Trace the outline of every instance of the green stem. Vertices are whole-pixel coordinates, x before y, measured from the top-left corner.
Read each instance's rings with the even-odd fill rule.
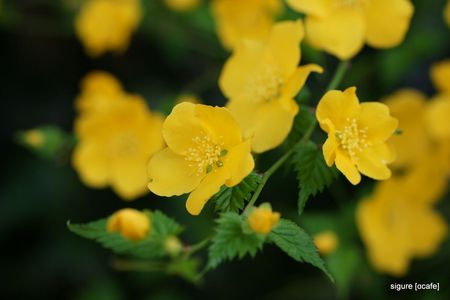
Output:
[[[189,247],[186,251],[184,255],[184,258],[188,258],[189,257],[196,252],[202,249],[208,245],[211,239],[211,237],[208,237],[204,239],[196,244],[193,245]]]
[[[128,260],[116,259],[112,261],[112,266],[115,270],[122,271],[135,271],[152,272],[164,270],[164,264],[155,262],[148,262],[140,261]]]
[[[268,180],[288,159],[294,152],[297,146],[301,143],[309,140],[317,125],[317,121],[315,118],[313,122],[304,135],[293,147],[274,163],[264,174],[261,181],[243,212],[243,214],[248,213],[249,209],[254,205],[259,196]],[[349,61],[341,61],[337,68],[333,77],[326,89],[328,91],[337,88],[341,82],[349,66]]]
[[[338,66],[336,70],[332,79],[326,89],[326,91],[334,90],[334,89],[338,88],[338,87],[342,81],[343,78],[350,65],[350,62],[348,61],[341,61]]]

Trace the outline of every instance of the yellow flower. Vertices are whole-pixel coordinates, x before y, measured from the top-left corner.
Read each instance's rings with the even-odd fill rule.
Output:
[[[378,180],[388,179],[392,174],[387,165],[395,159],[395,153],[387,142],[397,128],[398,121],[390,116],[388,107],[382,103],[374,102],[359,103],[356,93],[356,88],[352,87],[343,92],[334,90],[327,92],[318,104],[316,116],[322,129],[328,133],[328,138],[323,146],[323,154],[328,167],[336,163],[336,167],[344,174],[351,183],[355,185],[359,183],[361,179],[360,173]]]
[[[389,273],[396,276],[404,276],[408,270],[410,260],[415,257],[428,257],[437,251],[440,244],[446,238],[448,230],[447,225],[442,217],[429,205],[430,200],[426,199],[427,195],[422,192],[426,186],[423,182],[419,183],[407,179],[392,178],[389,180],[378,183],[373,194],[360,203],[357,210],[357,223],[362,238],[367,248],[370,261],[378,271]]]
[[[332,253],[337,249],[339,242],[337,235],[332,231],[324,231],[315,235],[313,239],[316,246],[320,254],[324,255],[328,255]]]
[[[177,11],[188,11],[193,9],[197,7],[201,2],[201,0],[164,0],[166,5],[170,8]]]
[[[262,234],[266,234],[270,233],[273,228],[278,224],[280,217],[280,213],[272,211],[271,205],[265,205],[263,204],[259,207],[253,209],[249,215],[248,219],[248,223],[250,227],[254,232]]]
[[[108,109],[122,99],[125,92],[120,82],[111,74],[103,71],[93,71],[84,77],[81,83],[81,94],[77,97],[75,105],[79,112],[86,112],[90,111],[95,112],[103,111]]]
[[[282,0],[247,0],[243,1],[233,0],[213,0],[211,8],[215,19],[218,34],[221,41],[225,48],[232,50],[244,39],[261,39],[266,37],[270,30],[275,15],[280,12],[282,5]]]
[[[356,55],[361,49],[365,42],[373,47],[380,48],[388,48],[396,46],[402,42],[409,27],[410,20],[412,16],[414,8],[409,0],[287,0],[288,4],[294,9],[302,13],[306,14],[306,26],[307,38],[311,45],[334,55],[343,60],[346,60]]]
[[[303,37],[303,27],[301,21],[288,21],[275,24],[272,28],[268,38],[263,41],[248,41],[240,45],[226,63],[220,77],[219,84],[223,92],[229,101],[227,106],[243,130],[245,136],[251,138],[252,150],[258,153],[266,151],[276,147],[282,143],[291,129],[295,115],[298,113],[298,106],[294,98],[303,86],[310,72],[322,72],[322,68],[316,65],[298,66],[300,59],[300,43]]]
[[[143,194],[147,191],[146,187],[147,177],[146,165],[151,155],[163,148],[164,144],[161,134],[161,130],[163,119],[160,115],[150,112],[145,101],[137,95],[123,95],[122,99],[105,111],[94,113],[81,114],[75,122],[75,131],[79,140],[73,155],[73,163],[76,170],[85,184],[91,187],[100,188],[110,185],[123,199],[131,200]]]
[[[23,137],[25,142],[29,145],[35,148],[37,148],[43,145],[45,140],[45,137],[41,131],[37,129],[32,129],[25,132]]]
[[[151,224],[148,216],[144,213],[134,209],[129,208],[125,208],[120,210],[116,212],[108,219],[107,224],[107,232],[117,232],[121,234],[124,238],[131,240],[137,241],[145,239],[151,231]]]
[[[390,141],[395,149],[396,155],[396,160],[392,163],[392,167],[397,168],[409,167],[418,163],[424,156],[429,154],[432,146],[430,139],[425,126],[425,113],[428,103],[424,94],[418,91],[410,89],[402,89],[382,100],[388,106],[393,117],[398,118],[400,134],[393,136]]]
[[[231,187],[236,185],[254,169],[254,162],[250,152],[250,141],[243,140],[240,128],[227,109],[198,104],[184,102],[175,106],[171,113],[164,122],[162,131],[164,139],[168,147],[157,153],[152,157],[148,165],[148,172],[150,180],[147,187],[154,193],[161,196],[172,196],[190,193],[186,203],[186,208],[191,215],[198,215],[207,201],[224,185]]]
[[[431,68],[431,78],[434,85],[439,92],[444,93],[450,93],[450,59],[448,59],[434,64]]]
[[[75,21],[75,26],[76,32],[83,44],[87,53],[91,56],[98,56],[103,54],[108,51],[122,52],[127,49],[132,33],[136,30],[140,22],[142,13],[141,5],[139,0],[85,0]]]
[[[448,25],[449,27],[450,25],[450,1],[448,1],[446,6],[444,10],[444,18],[446,22]]]

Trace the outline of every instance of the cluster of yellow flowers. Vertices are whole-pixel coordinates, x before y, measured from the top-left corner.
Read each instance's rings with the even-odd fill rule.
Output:
[[[75,104],[79,113],[74,125],[76,134],[79,140],[73,155],[73,164],[83,182],[90,187],[101,188],[109,185],[124,199],[131,200],[147,192],[146,186],[147,178],[146,164],[151,155],[162,148],[164,144],[161,134],[161,130],[163,118],[160,114],[150,112],[144,99],[137,95],[126,93],[118,81],[108,73],[96,71],[87,75],[82,82],[82,91]]]
[[[450,173],[450,123],[448,119],[450,112],[450,61],[444,61],[433,66],[431,74],[432,79],[439,93],[427,102],[425,95],[418,91],[409,89],[401,90],[384,100],[394,116],[398,118],[401,134],[394,137],[391,142],[397,153],[397,160],[391,165],[394,169],[394,176],[388,180],[377,184],[374,193],[360,203],[357,213],[357,219],[362,238],[368,249],[369,259],[378,270],[400,276],[407,272],[410,260],[415,257],[428,257],[434,253],[447,235],[448,229],[446,222],[432,207],[440,198],[446,190]]]
[[[322,73],[322,67],[314,64],[299,66],[301,58],[301,44],[305,38],[314,47],[346,61],[356,55],[365,44],[378,48],[394,47],[402,42],[407,32],[414,8],[409,0],[286,0],[292,9],[305,15],[305,20],[274,22],[274,17],[283,10],[283,2],[279,0],[212,0],[211,5],[220,41],[232,53],[223,68],[219,81],[220,88],[227,99],[226,107],[216,107],[200,104],[195,97],[182,98],[166,119],[150,111],[144,99],[139,96],[125,92],[119,81],[109,74],[97,71],[85,76],[76,105],[79,114],[75,122],[75,130],[78,140],[73,156],[73,164],[85,185],[97,188],[111,186],[123,199],[130,200],[142,195],[149,190],[158,195],[167,197],[189,193],[185,208],[192,215],[199,215],[207,201],[224,186],[234,187],[256,168],[252,153],[261,153],[278,147],[287,137],[300,108],[295,98],[303,87],[311,72]],[[354,186],[361,181],[361,174],[383,182],[377,183],[374,192],[361,202],[357,210],[357,222],[371,261],[378,270],[397,275],[404,275],[412,258],[429,256],[434,253],[447,234],[447,224],[432,207],[446,189],[450,170],[450,60],[435,65],[432,70],[432,79],[440,93],[428,101],[419,91],[404,89],[381,102],[359,102],[354,86],[343,91],[329,90],[319,102],[316,112],[317,123],[328,134],[322,149],[326,164],[337,168]],[[89,55],[98,56],[107,51],[122,51],[126,49],[132,33],[138,26],[142,13],[139,0],[85,0],[75,23],[77,32]],[[143,240],[152,229],[148,215],[132,209],[123,209],[111,216],[107,224],[107,231],[118,232],[130,240]],[[268,234],[277,224],[281,216],[265,204],[249,211],[247,222],[253,233]],[[338,243],[336,234],[323,231],[314,241],[323,255],[334,251]],[[184,11],[199,6],[200,0],[164,0],[174,10]],[[179,241],[169,241],[168,248],[180,249]],[[444,15],[450,25],[450,1]],[[38,143],[39,137],[29,134],[30,143]]]

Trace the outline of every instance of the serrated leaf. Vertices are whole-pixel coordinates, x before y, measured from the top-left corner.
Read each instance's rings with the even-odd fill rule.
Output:
[[[310,141],[308,141],[300,144],[296,150],[294,159],[295,163],[295,169],[297,173],[297,178],[299,182],[298,209],[298,213],[301,214],[310,196],[315,196],[318,192],[322,192],[325,187],[330,185],[336,177],[337,173],[334,167],[328,167],[325,163],[321,149],[318,148],[317,145]]]
[[[244,208],[245,202],[249,201],[250,198],[257,187],[261,181],[261,176],[253,172],[241,181],[238,185],[233,187],[229,187],[223,186],[221,189],[212,199],[215,204],[215,210],[222,212],[238,212]]]
[[[276,227],[268,234],[268,239],[295,260],[299,262],[306,262],[320,269],[334,282],[333,278],[326,268],[324,262],[319,255],[315,246],[310,236],[305,231],[292,221],[284,219],[281,219]]]
[[[106,231],[107,218],[84,224],[72,224],[68,221],[67,227],[73,232],[85,238],[97,241],[99,243],[104,247],[111,250],[117,254],[128,255],[141,258],[150,258],[163,256],[165,255],[164,244],[165,239],[169,236],[176,235],[182,231],[182,227],[177,222],[158,211],[149,214],[152,224],[152,228],[151,232],[147,238],[138,242],[127,240],[117,233],[110,233]]]
[[[286,139],[285,144],[286,149],[291,149],[304,135],[315,121],[313,114],[305,107],[301,107],[298,113],[294,119],[293,125],[291,131]]]
[[[241,258],[248,254],[253,257],[255,256],[258,250],[262,248],[265,238],[263,235],[246,232],[243,228],[243,217],[234,212],[229,212],[221,215],[221,216],[217,221],[217,225],[215,229],[215,234],[212,240],[212,244],[209,248],[208,259],[208,268],[214,268],[225,260],[231,260],[236,257]]]

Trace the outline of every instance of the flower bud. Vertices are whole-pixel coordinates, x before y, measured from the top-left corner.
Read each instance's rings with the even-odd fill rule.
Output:
[[[248,223],[250,227],[254,232],[264,234],[268,234],[272,229],[278,222],[280,218],[280,214],[277,212],[273,212],[270,206],[261,205],[260,207],[253,209],[248,218]]]
[[[25,142],[30,146],[34,148],[37,148],[43,145],[45,139],[44,135],[40,130],[36,129],[33,129],[26,131],[23,136]]]
[[[150,221],[148,216],[144,213],[134,209],[129,208],[125,208],[118,211],[113,214],[109,219],[107,223],[107,232],[116,232],[120,233],[123,237],[127,239],[136,241],[144,239],[150,233],[151,227]]]
[[[167,253],[171,256],[176,256],[181,252],[182,248],[182,244],[179,239],[175,236],[171,236],[167,237],[164,243],[164,248]]]
[[[336,249],[339,243],[338,238],[334,232],[330,231],[322,231],[314,236],[314,242],[320,254],[324,255],[328,255],[334,252]]]

